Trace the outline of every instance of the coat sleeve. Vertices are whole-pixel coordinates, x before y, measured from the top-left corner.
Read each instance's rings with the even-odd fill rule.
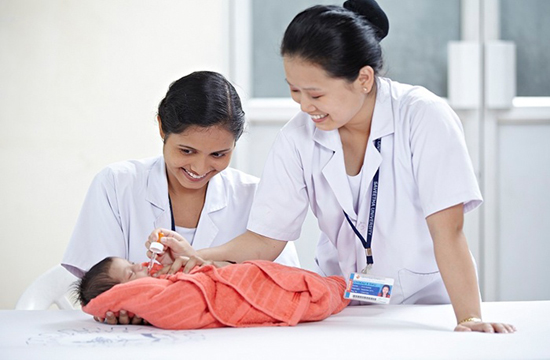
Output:
[[[113,172],[110,168],[106,168],[96,175],[87,193],[75,227],[61,264],[79,278],[92,266],[107,256],[128,257],[127,250],[127,237],[123,232]]]
[[[468,153],[461,123],[458,117],[450,107],[441,101],[427,101],[425,104],[420,104],[411,121],[411,146],[413,167],[423,211],[425,217],[442,210],[460,203],[464,204],[464,211],[468,212],[481,204],[482,198],[471,160]]]
[[[296,146],[286,136],[282,130],[278,135],[268,156],[258,188],[252,205],[251,212],[247,228],[251,231],[278,240],[295,240],[299,238],[302,226],[306,216],[309,200],[306,184],[304,180],[304,170]]]

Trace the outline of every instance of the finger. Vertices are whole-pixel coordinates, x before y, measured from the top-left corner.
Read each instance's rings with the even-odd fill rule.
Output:
[[[185,239],[182,239],[185,241],[178,241],[176,238],[172,237],[164,237],[161,239],[161,243],[171,250],[174,253],[178,255],[186,255],[186,250],[188,250],[187,246],[185,245],[189,245]]]
[[[104,323],[105,319],[106,318],[102,318],[100,317],[94,316],[93,319],[98,322],[103,323]]]
[[[154,272],[153,277],[159,277],[161,275],[167,274],[170,269],[171,265],[171,264],[167,265],[166,265],[161,269],[155,273]]]
[[[119,314],[118,322],[121,324],[126,325],[130,323],[130,319],[126,311],[125,310],[121,310]]]
[[[472,329],[474,330],[482,332],[490,333],[494,333],[495,331],[491,323],[476,323],[474,328]]]
[[[170,268],[168,274],[173,274],[177,272],[181,269],[184,264],[188,262],[188,258],[186,257],[178,257],[174,262]]]
[[[114,313],[109,311],[109,312],[106,313],[106,317],[105,322],[110,325],[117,325],[118,322],[116,317],[114,314]]]
[[[197,264],[197,259],[195,258],[190,258],[185,265],[183,271],[185,273],[189,273]]]
[[[131,319],[131,324],[134,325],[138,325],[142,324],[143,320],[142,318],[136,315]]]
[[[492,324],[493,329],[498,333],[507,333],[509,332],[507,328],[503,325],[505,324],[497,323],[493,323],[495,324]]]
[[[454,331],[459,332],[471,332],[472,330],[468,327],[461,325],[457,325],[454,330]]]

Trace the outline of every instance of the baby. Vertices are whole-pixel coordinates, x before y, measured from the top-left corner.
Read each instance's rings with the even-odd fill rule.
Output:
[[[196,267],[188,274],[181,272],[153,277],[148,274],[146,264],[135,264],[121,258],[108,257],[92,267],[76,284],[76,294],[84,312],[103,319],[108,311],[117,312],[123,309],[144,319],[152,325],[166,329],[196,329],[229,326],[234,327],[295,325],[299,322],[318,321],[339,312],[350,302],[342,297],[347,284],[342,277],[335,276],[323,277],[310,271],[261,260],[229,265],[225,262],[209,262],[204,266]],[[153,267],[153,273],[161,269],[161,264]]]
[[[131,262],[125,259],[116,257],[107,257],[93,266],[82,278],[75,283],[75,290],[77,301],[83,306],[87,305],[92,299],[109,290],[116,285],[143,278],[149,277],[161,268],[159,264],[155,264],[150,275],[147,269],[148,263],[139,264]],[[211,264],[217,267],[221,267],[231,264],[228,262],[205,262],[201,262],[206,265]],[[166,276],[160,276],[160,278],[166,278]]]

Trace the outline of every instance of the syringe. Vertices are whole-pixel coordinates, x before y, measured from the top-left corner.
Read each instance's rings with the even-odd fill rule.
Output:
[[[159,232],[157,241],[151,243],[149,249],[151,252],[151,256],[147,271],[148,275],[152,274],[151,273],[151,270],[153,266],[156,255],[162,253],[164,249],[163,245],[160,243],[161,238],[165,236],[162,232]]]

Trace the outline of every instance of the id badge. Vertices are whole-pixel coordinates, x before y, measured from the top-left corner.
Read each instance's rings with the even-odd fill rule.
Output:
[[[389,304],[393,288],[394,280],[391,278],[379,277],[367,274],[359,273],[351,273],[346,290],[344,294],[345,299],[355,300],[379,304]]]

